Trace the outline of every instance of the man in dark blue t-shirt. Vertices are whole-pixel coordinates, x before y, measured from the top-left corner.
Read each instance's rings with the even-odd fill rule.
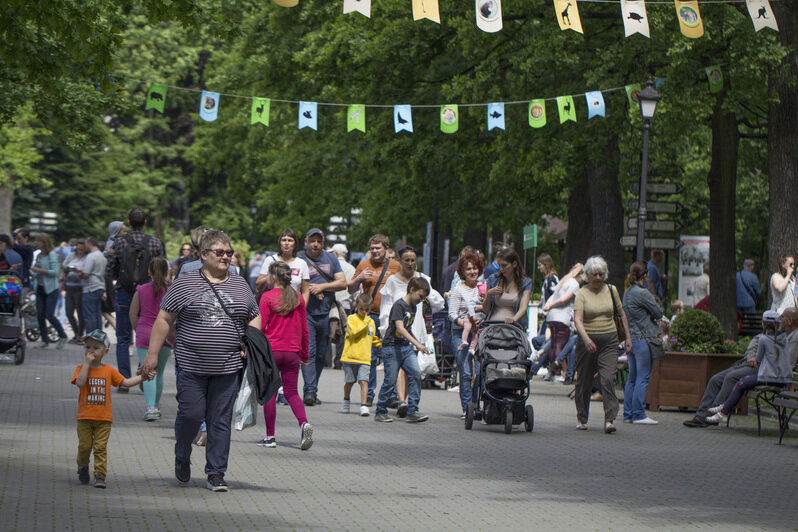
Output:
[[[648,287],[652,294],[659,298],[660,301],[663,301],[663,296],[662,281],[658,266],[662,261],[664,254],[662,250],[652,250],[650,258],[647,265],[649,271],[648,276]]]
[[[311,406],[322,403],[317,397],[319,379],[324,367],[329,346],[329,312],[335,300],[335,292],[346,289],[346,277],[336,256],[324,250],[324,234],[319,228],[312,228],[306,233],[305,245],[306,251],[302,258],[307,263],[309,271],[309,299],[306,303],[309,338],[309,363],[301,367],[304,382],[303,391],[303,400],[306,405]]]
[[[754,261],[750,259],[744,259],[743,268],[736,276],[736,300],[738,311],[745,313],[752,313],[756,312],[756,306],[761,292],[761,288],[758,277],[753,273],[754,267]]]

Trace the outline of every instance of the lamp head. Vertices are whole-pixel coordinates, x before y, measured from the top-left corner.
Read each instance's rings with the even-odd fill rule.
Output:
[[[638,95],[639,104],[640,104],[641,115],[643,119],[653,119],[657,105],[661,98],[661,95],[655,90],[651,81],[647,81],[645,86]]]

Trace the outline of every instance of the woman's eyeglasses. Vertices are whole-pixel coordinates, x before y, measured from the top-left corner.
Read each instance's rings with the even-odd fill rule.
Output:
[[[233,250],[211,249],[207,249],[204,251],[208,252],[211,252],[215,254],[217,258],[222,258],[225,254],[228,258],[232,258],[234,254]]]

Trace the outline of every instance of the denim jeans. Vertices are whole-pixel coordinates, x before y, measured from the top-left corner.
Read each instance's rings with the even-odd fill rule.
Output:
[[[376,413],[387,413],[387,408],[392,396],[395,395],[395,384],[399,370],[403,369],[407,375],[408,383],[408,414],[418,411],[418,406],[420,398],[422,380],[416,354],[411,345],[400,346],[396,345],[384,346],[382,356],[384,368],[384,379],[380,390]]]
[[[573,357],[575,345],[578,338],[578,334],[572,333],[565,345],[558,355],[556,360],[561,363],[565,360],[567,360],[567,364],[566,377],[573,377],[575,371],[574,356]]]
[[[301,370],[304,382],[303,393],[305,395],[311,394],[316,396],[318,389],[318,385],[320,376],[323,370],[329,345],[329,318],[328,314],[320,315],[312,315],[308,314],[307,319],[309,334],[309,364],[301,366]]]
[[[131,377],[131,372],[129,346],[132,342],[132,331],[129,316],[130,305],[133,297],[133,293],[117,288],[116,293],[116,303],[115,307],[117,327],[116,332],[117,340],[116,351],[118,371],[127,378]],[[87,331],[90,330],[87,322]]]
[[[479,365],[476,361],[474,355],[470,354],[468,350],[468,346],[458,349],[460,344],[463,331],[462,328],[452,327],[452,348],[456,355],[456,361],[459,377],[459,392],[462,410],[464,412],[466,411],[468,404],[477,402],[478,396],[479,374]],[[472,377],[476,374],[473,385],[471,383]],[[472,363],[474,367],[472,372]],[[471,340],[469,337],[469,344]]]
[[[378,364],[378,360],[381,353],[381,349],[372,345],[371,354],[371,364],[369,376],[367,398],[374,400],[377,382],[376,368]],[[379,330],[380,326],[380,319],[378,314],[369,314],[369,315],[375,324],[377,335],[380,336]]]
[[[49,343],[47,321],[56,329],[60,338],[66,338],[66,334],[60,322],[55,316],[55,308],[61,292],[57,289],[49,294],[45,293],[43,286],[39,285],[36,292],[36,301],[37,315],[39,326],[41,333],[41,341],[45,343]]]
[[[96,330],[102,330],[102,301],[103,289],[99,289],[91,292],[84,292],[82,295],[82,301],[85,325],[87,333]],[[130,376],[123,373],[126,378]]]
[[[230,446],[232,416],[234,403],[240,384],[240,372],[218,375],[203,375],[184,371],[179,374],[177,395],[178,409],[175,421],[175,457],[182,462],[189,462],[192,450],[192,443],[203,421],[207,419],[207,441],[205,450],[206,460],[205,472],[207,475],[218,474],[224,475],[227,469]]]
[[[632,343],[632,351],[628,357],[628,364],[629,374],[624,390],[623,415],[624,420],[630,420],[634,421],[646,418],[645,407],[645,399],[652,368],[652,359],[646,339],[634,339]]]

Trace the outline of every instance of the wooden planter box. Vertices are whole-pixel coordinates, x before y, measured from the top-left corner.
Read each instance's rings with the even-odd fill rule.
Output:
[[[740,359],[741,355],[733,354],[666,352],[666,358],[654,362],[647,392],[646,401],[652,411],[657,411],[664,407],[698,408],[701,399],[709,379],[715,374],[726,369]],[[742,401],[737,410],[739,414],[747,414],[747,401]]]

